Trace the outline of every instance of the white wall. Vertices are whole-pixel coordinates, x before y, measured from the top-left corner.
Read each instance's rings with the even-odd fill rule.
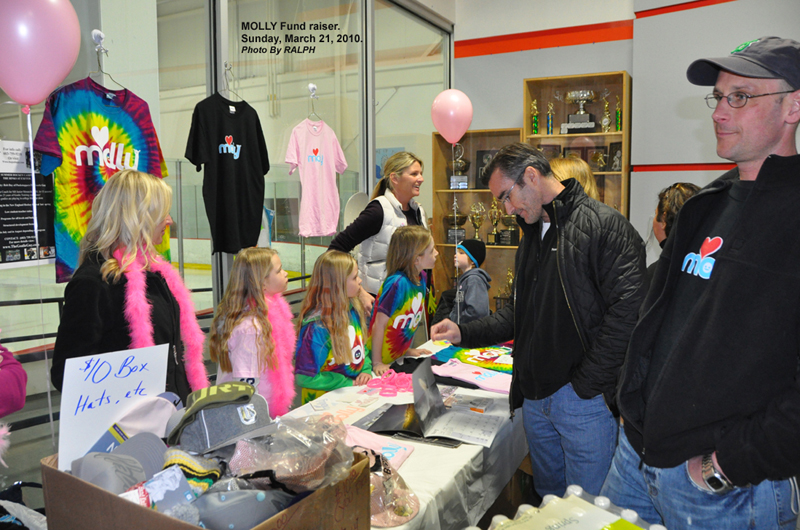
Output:
[[[633,19],[633,0],[538,0],[534,1],[506,0],[495,0],[491,2],[484,0],[455,0],[456,8],[456,17],[455,34],[456,41],[553,29]]]

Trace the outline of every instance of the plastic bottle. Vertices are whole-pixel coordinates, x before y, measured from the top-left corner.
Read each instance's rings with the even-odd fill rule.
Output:
[[[622,518],[629,522],[634,523],[638,520],[638,514],[635,510],[629,509],[623,509],[620,514]]]
[[[610,499],[607,497],[603,496],[599,496],[594,499],[594,503],[597,507],[602,508],[607,510],[610,508],[611,504]]]
[[[567,487],[565,496],[574,495],[578,497],[582,497],[584,492],[583,488],[581,486],[573,484]]]

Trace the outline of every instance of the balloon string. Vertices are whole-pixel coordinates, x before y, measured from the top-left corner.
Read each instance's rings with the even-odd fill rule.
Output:
[[[40,259],[40,246],[37,205],[36,180],[36,171],[34,159],[33,136],[29,104],[22,107],[22,112],[26,114],[27,120],[29,165],[31,169],[32,199],[32,213],[35,245],[36,259]],[[46,383],[49,419],[51,434],[51,442],[54,450],[58,450],[55,437],[53,411],[51,395],[52,391],[50,381],[46,374],[44,378]],[[40,301],[43,299],[41,272],[41,264],[37,268],[39,292]],[[40,310],[40,322],[44,325],[43,304],[39,304]],[[46,347],[44,351],[46,365],[50,365]],[[44,329],[42,329],[42,337],[44,340]]]

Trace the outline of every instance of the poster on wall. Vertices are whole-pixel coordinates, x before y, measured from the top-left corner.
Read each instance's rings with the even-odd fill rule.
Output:
[[[27,143],[15,141],[0,141],[0,269],[35,265],[55,262],[53,187],[52,176],[43,176],[38,173],[40,166],[40,155],[34,153],[36,187],[37,213],[39,239],[38,246],[34,235],[29,148]]]
[[[399,152],[405,151],[405,147],[393,147],[389,148],[380,148],[376,149],[375,157],[376,167],[376,171],[373,186],[377,184],[382,177],[382,168],[388,158]],[[372,193],[370,189],[368,194]]]

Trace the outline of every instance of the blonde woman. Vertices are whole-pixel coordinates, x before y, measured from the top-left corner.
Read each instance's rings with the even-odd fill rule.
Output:
[[[563,181],[570,178],[576,179],[581,185],[586,194],[591,198],[596,200],[600,200],[599,192],[594,175],[588,163],[581,159],[573,157],[556,158],[549,161],[552,172],[559,181]]]
[[[378,291],[386,275],[386,254],[392,235],[396,229],[402,226],[421,226],[427,229],[427,222],[424,209],[413,199],[419,195],[423,181],[423,161],[411,152],[399,152],[388,158],[383,167],[383,176],[374,189],[370,203],[352,223],[335,237],[328,249],[350,252],[357,246],[361,245],[358,260],[359,274],[363,282],[363,289],[372,296],[362,296],[362,301],[371,308],[372,298]]]
[[[338,251],[327,251],[318,258],[315,264],[309,288],[302,306],[299,319],[300,327],[295,360],[296,382],[302,389],[302,402],[306,403],[329,391],[342,387],[365,385],[371,378],[372,361],[366,346],[367,329],[362,306],[358,298],[361,286],[356,260],[348,254]]]
[[[295,394],[292,362],[296,339],[290,307],[282,295],[288,283],[288,273],[282,269],[282,264],[277,252],[269,248],[245,248],[237,254],[232,268],[229,282],[212,324],[210,334],[210,358],[218,364],[216,384],[232,381],[242,381],[253,385],[266,400],[272,417],[280,416],[288,412]]]
[[[373,357],[373,372],[379,376],[389,369],[389,365],[403,355],[415,357],[427,352],[427,350],[408,349],[419,324],[425,325],[426,280],[424,270],[433,268],[438,252],[435,247],[432,235],[427,229],[417,226],[399,228],[393,235],[389,245],[387,256],[387,277],[379,291],[370,323],[371,335],[367,345]]]
[[[134,170],[125,170],[112,175],[93,201],[92,216],[80,246],[79,266],[65,290],[65,301],[55,346],[51,377],[55,386],[61,390],[65,363],[70,358],[167,343],[169,347],[166,389],[177,394],[184,401],[190,392],[209,386],[203,362],[203,334],[199,327],[189,292],[172,266],[158,255],[155,247],[161,243],[167,226],[173,222],[169,214],[172,190],[160,178]]]

